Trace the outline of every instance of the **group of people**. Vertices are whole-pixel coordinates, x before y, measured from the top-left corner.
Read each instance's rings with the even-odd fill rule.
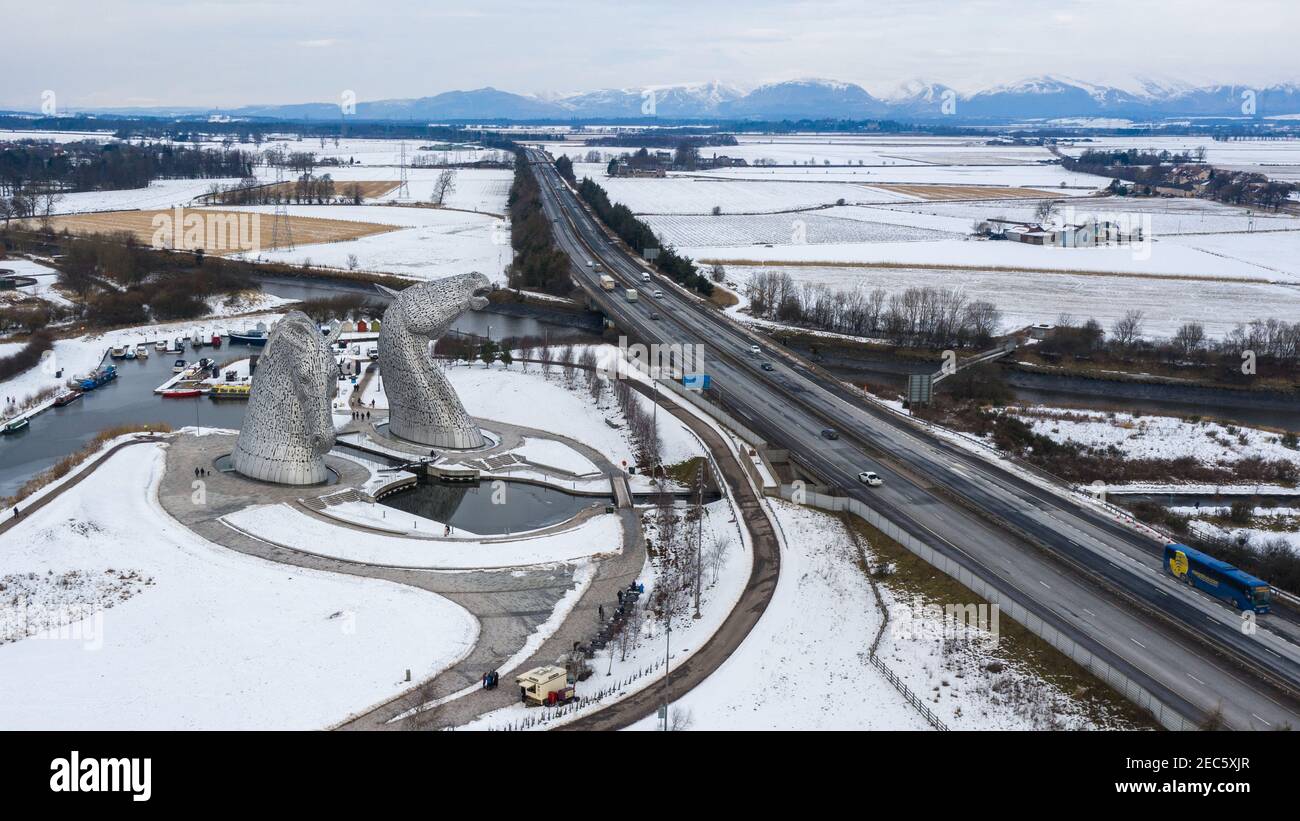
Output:
[[[195,467],[194,472],[195,477],[204,477],[208,476],[208,469],[204,467]]]
[[[496,689],[499,682],[499,673],[496,671],[491,671],[484,674],[482,678],[482,685],[484,689],[489,690]]]

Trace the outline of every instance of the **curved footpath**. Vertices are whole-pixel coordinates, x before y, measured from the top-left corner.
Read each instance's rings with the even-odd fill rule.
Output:
[[[132,440],[121,442],[101,454],[88,465],[76,470],[73,476],[29,505],[20,502],[15,506],[4,510],[5,519],[0,522],[0,536],[15,527],[19,521],[30,513],[39,510],[71,488],[79,484],[107,460],[123,448],[140,443],[166,441],[165,437],[154,435],[138,435]],[[20,517],[15,517],[13,513],[15,507],[20,511]]]
[[[659,403],[701,437],[713,456],[738,505],[743,522],[750,533],[754,551],[751,573],[741,597],[718,630],[692,655],[673,669],[669,681],[670,695],[679,697],[704,681],[738,648],[758,621],[773,597],[780,568],[779,543],[760,499],[749,482],[747,474],[721,436],[710,426],[673,402]],[[615,730],[624,728],[654,712],[663,701],[664,693],[663,684],[656,683],[602,709],[556,728],[560,730]],[[629,381],[634,388],[654,399],[654,394],[640,382]]]

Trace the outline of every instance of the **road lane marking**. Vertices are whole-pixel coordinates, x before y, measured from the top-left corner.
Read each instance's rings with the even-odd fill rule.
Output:
[[[1131,637],[1130,636],[1130,641],[1131,641],[1135,644],[1144,649],[1146,649],[1146,646],[1139,642],[1135,639]]]
[[[1251,713],[1252,717],[1253,717],[1263,723],[1267,726],[1271,727],[1273,725],[1261,717],[1254,713]]]
[[[1051,589],[1049,585],[1048,585],[1044,582],[1040,580],[1039,579],[1039,583],[1049,590]]]
[[[1195,676],[1190,673],[1185,674],[1194,681],[1204,686],[1206,683]]]

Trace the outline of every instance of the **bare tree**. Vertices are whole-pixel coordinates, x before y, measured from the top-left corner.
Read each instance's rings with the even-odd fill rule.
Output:
[[[1041,225],[1046,224],[1053,214],[1056,206],[1056,202],[1052,200],[1040,200],[1035,208],[1034,213],[1035,220]]]
[[[678,706],[674,706],[670,712],[670,718],[669,731],[685,731],[690,730],[694,723],[692,713],[690,709]]]
[[[399,726],[403,729],[411,731],[428,731],[437,729],[440,725],[442,706],[435,704],[439,697],[433,683],[433,677],[419,684],[412,692],[411,702],[416,710],[413,714],[399,722]]]
[[[1114,339],[1123,348],[1130,348],[1141,334],[1145,315],[1143,311],[1132,308],[1113,324],[1111,331]]]
[[[710,569],[712,581],[717,582],[722,568],[725,564],[726,557],[730,549],[732,539],[730,533],[722,531],[714,531],[711,537],[709,547],[704,557],[705,564]]]
[[[455,172],[449,168],[441,171],[435,181],[431,200],[435,205],[442,206],[447,196],[455,190]]]
[[[1181,326],[1176,333],[1173,339],[1174,344],[1185,357],[1201,349],[1205,342],[1205,332],[1202,323],[1188,322]]]

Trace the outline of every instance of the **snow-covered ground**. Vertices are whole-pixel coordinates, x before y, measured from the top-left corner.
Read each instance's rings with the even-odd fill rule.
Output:
[[[758,272],[788,274],[795,283],[823,284],[834,290],[883,289],[891,295],[913,287],[952,288],[963,290],[969,299],[991,300],[1001,311],[1000,331],[1005,332],[1041,322],[1055,323],[1061,314],[1068,314],[1080,321],[1095,317],[1107,330],[1130,309],[1144,310],[1143,336],[1169,338],[1187,321],[1201,322],[1210,338],[1220,338],[1239,324],[1270,317],[1300,316],[1300,288],[1290,285],[1208,280],[1194,283],[1183,280],[1041,272],[1034,273],[970,270],[947,270],[820,266],[763,266],[724,264],[728,280],[735,281],[743,303],[746,283]],[[1120,292],[1124,299],[1106,298]],[[742,303],[729,310],[736,311],[744,307]]]
[[[393,583],[298,569],[255,559],[212,544],[175,522],[160,508],[156,496],[164,458],[162,445],[144,444],[122,450],[76,488],[25,520],[0,543],[0,582],[7,588],[0,603],[0,622],[52,627],[42,635],[0,644],[0,727],[7,729],[319,729],[404,690],[404,669],[421,678],[436,674],[464,656],[477,638],[478,624],[465,610],[440,596]]]
[[[490,368],[479,364],[450,365],[445,372],[466,408],[474,416],[545,430],[583,442],[603,454],[615,465],[638,464],[628,432],[610,391],[606,388],[598,405],[592,402],[580,373],[573,389],[565,386],[559,366],[553,366],[545,377],[539,364],[513,364],[508,368],[496,362]],[[666,412],[657,415],[663,463],[673,465],[702,454],[699,443],[685,426]],[[387,408],[387,400],[380,390],[379,380],[371,380],[361,400],[367,404],[373,399],[377,408]],[[649,410],[649,397],[636,397]],[[618,420],[619,428],[610,427],[606,419]],[[610,346],[598,346],[602,351],[611,352],[618,350]],[[538,462],[549,464],[539,456]],[[565,465],[552,465],[566,470]]]
[[[1090,448],[1106,449],[1114,447],[1127,459],[1174,459],[1189,457],[1207,465],[1230,465],[1242,459],[1253,458],[1290,461],[1300,465],[1300,451],[1285,446],[1280,433],[1204,420],[1196,423],[1180,417],[1144,415],[1136,416],[1125,413],[1033,406],[1028,408],[1003,411],[1027,422],[1036,433],[1060,442],[1072,441]]]
[[[486,714],[458,729],[485,730],[519,727],[521,721],[542,719],[539,728],[551,726],[605,705],[648,686],[661,686],[666,649],[670,653],[672,669],[676,669],[718,629],[742,594],[752,566],[752,548],[737,527],[729,500],[708,504],[702,525],[704,550],[708,552],[702,576],[700,619],[692,618],[693,604],[672,621],[671,636],[667,636],[664,623],[645,610],[628,622],[626,646],[616,640],[589,661],[594,675],[576,687],[580,697],[596,699],[578,712],[546,720],[543,712],[515,704]],[[641,608],[655,596],[656,585],[662,583],[664,571],[651,557],[637,580],[647,588],[638,603]],[[654,543],[660,538],[653,513],[647,513],[646,537]],[[717,561],[711,559],[716,549]]]
[[[240,255],[245,258],[282,263],[323,265],[341,269],[350,267],[350,257],[355,256],[358,268],[421,279],[433,279],[477,270],[498,283],[504,281],[504,269],[511,259],[508,225],[498,218],[484,214],[420,207],[350,205],[318,206],[290,205],[289,215],[338,220],[349,220],[399,226],[399,230],[344,241],[298,246],[291,250],[268,250]],[[259,212],[270,216],[273,206],[251,206],[231,209]]]
[[[510,451],[534,464],[558,469],[577,475],[598,473],[598,468],[574,449],[553,440],[525,438],[522,446]]]
[[[1295,554],[1300,555],[1300,508],[1275,508],[1257,507],[1251,513],[1257,518],[1256,526],[1242,527],[1226,524],[1221,521],[1207,521],[1210,517],[1227,515],[1229,508],[1200,508],[1173,507],[1170,511],[1190,517],[1189,527],[1194,534],[1202,537],[1230,539],[1236,541],[1243,539],[1256,548],[1277,541],[1283,541]],[[1266,520],[1268,526],[1262,526],[1258,519]]]
[[[867,661],[869,647],[881,623],[867,579],[857,564],[856,552],[839,523],[828,515],[777,500],[770,503],[787,538],[781,557],[781,571],[772,602],[740,647],[709,678],[674,703],[677,709],[690,712],[694,730],[926,730],[930,726]],[[637,729],[655,729],[659,721],[652,716],[635,725]]]
[[[224,516],[222,520],[257,538],[301,551],[356,562],[393,566],[456,569],[515,567],[569,562],[622,551],[624,535],[617,515],[601,513],[565,530],[541,536],[505,536],[494,542],[479,538],[431,539],[346,530],[316,518],[289,504],[251,506]],[[329,511],[348,521],[387,527],[402,527],[408,522],[428,522],[427,528],[412,528],[442,538],[443,524],[377,505],[373,507],[365,503]]]
[[[871,588],[859,562],[857,549],[840,522],[826,513],[771,499],[783,535],[782,570],[772,602],[738,651],[702,684],[674,702],[677,709],[690,715],[691,729],[929,729],[929,725],[868,661],[868,653],[882,621]],[[1097,726],[1077,701],[1001,654],[989,635],[977,630],[955,642],[943,642],[926,612],[915,612],[912,601],[890,591],[887,581],[880,587],[892,619],[877,652],[949,728],[970,730]],[[656,729],[655,717],[638,722],[636,729]]]

